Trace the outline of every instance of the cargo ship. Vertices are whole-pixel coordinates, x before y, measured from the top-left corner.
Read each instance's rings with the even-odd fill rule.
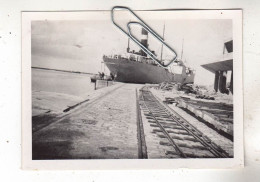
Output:
[[[129,38],[128,43],[127,52],[123,55],[109,55],[111,56],[104,55],[103,58],[104,63],[110,71],[110,74],[114,75],[115,80],[120,82],[131,83],[137,83],[144,84],[146,83],[155,84],[163,82],[174,82],[182,84],[192,84],[194,81],[195,71],[185,66],[182,60],[178,59],[166,68],[158,65],[154,60],[147,56],[147,54],[142,50],[135,52],[134,50],[130,51],[129,44]],[[141,41],[142,45],[148,48],[148,32],[144,29],[142,29],[142,35],[146,35]]]

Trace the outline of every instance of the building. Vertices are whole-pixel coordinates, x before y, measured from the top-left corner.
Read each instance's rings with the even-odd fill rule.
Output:
[[[230,40],[224,43],[223,55],[223,59],[217,62],[201,65],[204,68],[215,74],[214,88],[216,92],[227,93],[231,92],[233,95],[233,40]],[[228,75],[230,75],[230,78],[228,78]],[[229,85],[226,84],[229,83]]]

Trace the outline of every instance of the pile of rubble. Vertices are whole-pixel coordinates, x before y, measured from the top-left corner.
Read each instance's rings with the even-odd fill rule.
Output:
[[[181,91],[187,94],[191,93],[196,94],[196,90],[193,88],[193,84],[187,84],[181,85],[181,83],[169,82],[163,82],[159,84],[157,88],[161,90],[168,91]]]
[[[156,86],[157,89],[165,91],[169,91],[181,94],[182,95],[187,95],[195,97],[197,99],[212,100],[216,100],[220,101],[224,100],[229,103],[233,102],[232,95],[223,94],[215,91],[214,89],[210,87],[202,86],[191,84],[187,84],[181,85],[180,83],[168,82],[162,82]],[[167,100],[165,101],[170,103],[174,101],[168,99],[166,99]]]
[[[178,90],[181,84],[176,83],[172,82],[163,82],[158,85],[158,89],[162,90],[171,91],[174,89],[174,90]]]

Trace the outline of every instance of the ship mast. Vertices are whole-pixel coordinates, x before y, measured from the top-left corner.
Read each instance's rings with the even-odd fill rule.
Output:
[[[130,51],[130,36],[128,39],[128,42],[127,53],[131,52]],[[132,20],[128,21],[131,22],[131,21]]]
[[[183,37],[182,46],[181,59],[182,60],[183,53],[183,49],[184,39]]]
[[[161,52],[161,60],[162,62],[163,49],[163,45],[162,43]],[[164,22],[163,33],[163,41],[164,39],[165,28],[165,24]]]
[[[130,51],[130,47],[129,46],[130,42],[130,38],[128,38],[128,42],[127,53],[131,52]]]

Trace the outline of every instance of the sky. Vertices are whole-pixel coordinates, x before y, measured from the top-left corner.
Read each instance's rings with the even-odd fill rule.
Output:
[[[128,39],[118,28],[114,26],[108,14],[104,13],[99,13],[94,19],[86,18],[86,20],[50,20],[32,21],[31,25],[32,61],[32,66],[48,68],[96,73],[101,70],[102,60],[103,55],[120,54],[124,54],[126,51]],[[187,19],[174,19],[170,17],[152,18],[152,16],[145,21],[155,32],[162,36],[163,28],[165,24],[165,31],[164,36],[166,43],[175,50],[179,59],[183,50],[183,60],[185,64],[196,70],[195,84],[208,85],[213,84],[214,79],[214,75],[200,66],[200,65],[221,60],[223,53],[224,42],[228,40],[232,39],[232,20],[226,19],[199,19],[195,20]],[[148,40],[150,48],[160,54],[161,44],[157,41],[149,36]],[[129,20],[134,21],[133,17],[125,16],[121,15],[117,21],[122,28]],[[137,51],[140,49],[131,41],[130,48]],[[132,28],[134,35],[138,35],[138,31],[134,31],[134,27]],[[164,57],[168,55],[164,47]]]

